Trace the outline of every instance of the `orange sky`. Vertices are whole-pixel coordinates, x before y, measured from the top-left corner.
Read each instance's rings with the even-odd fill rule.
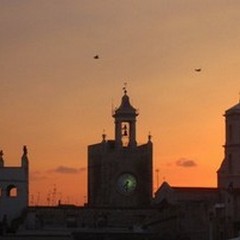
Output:
[[[164,179],[174,186],[216,186],[216,172],[223,158],[224,130],[224,119],[222,115],[226,109],[238,102],[240,67],[240,14],[240,1],[228,0],[198,0],[104,0],[89,1],[85,0],[44,0],[40,1],[22,0],[0,0],[0,82],[1,90],[0,147],[4,152],[5,164],[9,166],[19,165],[24,143],[28,146],[30,163],[30,204],[52,204],[54,199],[47,203],[47,198],[55,191],[56,199],[60,199],[65,203],[82,204],[86,198],[86,189],[87,145],[99,142],[104,128],[109,140],[113,138],[114,123],[111,114],[111,105],[118,106],[122,95],[123,82],[128,82],[128,92],[132,103],[140,112],[137,124],[137,137],[139,143],[146,143],[149,130],[153,136],[154,150],[154,171],[159,168],[158,181],[159,185]],[[99,54],[100,60],[93,59],[94,54]],[[202,72],[195,72],[194,68],[202,68]],[[157,176],[153,186],[156,190]]]

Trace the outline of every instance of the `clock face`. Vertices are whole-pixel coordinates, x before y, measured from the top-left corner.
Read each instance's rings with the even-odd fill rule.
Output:
[[[121,174],[117,181],[117,187],[120,192],[121,193],[127,195],[128,195],[134,192],[136,188],[137,184],[137,180],[136,179],[132,174],[128,173]]]

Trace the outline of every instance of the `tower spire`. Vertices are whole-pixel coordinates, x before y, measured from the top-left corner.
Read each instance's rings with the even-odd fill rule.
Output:
[[[126,85],[128,83],[124,83],[124,87],[123,88],[124,94],[120,105],[114,112],[113,116],[115,119],[115,135],[116,145],[119,147],[123,146],[126,147],[134,147],[137,145],[136,140],[136,118],[138,115],[137,111],[130,103],[130,102],[129,98],[127,94]]]

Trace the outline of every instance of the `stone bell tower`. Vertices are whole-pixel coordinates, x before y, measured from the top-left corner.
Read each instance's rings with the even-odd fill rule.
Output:
[[[113,115],[113,116],[115,120],[115,141],[116,147],[120,148],[124,147],[135,148],[137,144],[136,139],[136,118],[138,114],[137,110],[133,107],[131,106],[127,92],[125,88],[124,91],[124,96],[122,97],[122,101],[120,107],[116,109]]]
[[[115,140],[106,140],[106,135],[103,134],[102,142],[88,147],[88,205],[94,207],[146,207],[150,205],[152,194],[152,146],[151,137],[149,136],[146,144],[140,145],[137,144],[136,135],[136,119],[138,115],[138,111],[130,104],[130,100],[125,87],[124,89],[124,93],[119,107],[114,111],[113,115],[115,126]]]
[[[218,188],[240,188],[240,102],[234,106],[226,111],[224,117],[225,115],[225,136],[224,155],[224,159],[217,173],[218,177]]]

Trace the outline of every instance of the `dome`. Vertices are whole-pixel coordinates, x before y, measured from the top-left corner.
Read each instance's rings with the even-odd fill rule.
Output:
[[[113,115],[113,116],[120,115],[132,115],[137,116],[138,114],[136,109],[131,105],[129,97],[127,94],[126,90],[125,90],[119,108],[116,109]]]

